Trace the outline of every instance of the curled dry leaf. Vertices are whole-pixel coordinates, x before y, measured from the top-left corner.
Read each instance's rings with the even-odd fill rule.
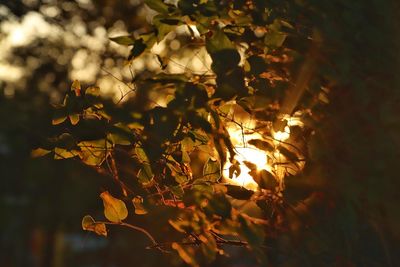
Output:
[[[135,209],[135,214],[142,215],[147,214],[147,210],[144,208],[143,203],[143,198],[141,196],[137,196],[133,198],[132,201],[133,204]]]
[[[127,207],[123,201],[113,197],[108,191],[105,191],[100,194],[101,199],[102,197],[104,208],[104,212],[105,216],[109,221],[113,222],[118,223],[125,219],[127,217],[128,213]]]
[[[91,231],[94,232],[99,235],[107,236],[107,232],[106,227],[104,223],[96,222],[91,216],[87,215],[83,217],[82,222],[82,226],[83,230]]]

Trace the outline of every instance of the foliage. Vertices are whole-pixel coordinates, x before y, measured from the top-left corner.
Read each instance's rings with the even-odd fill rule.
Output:
[[[120,190],[104,191],[100,196],[103,200],[106,221],[97,221],[86,215],[82,222],[83,229],[107,236],[106,225],[120,225],[142,232],[152,241],[148,247],[162,251],[173,249],[188,265],[199,266],[213,262],[218,255],[228,255],[228,245],[245,247],[252,251],[260,265],[269,262],[273,259],[267,245],[283,242],[288,234],[297,234],[314,222],[307,217],[311,209],[318,210],[326,198],[297,171],[305,161],[309,161],[308,138],[315,124],[321,121],[318,111],[328,90],[323,71],[316,70],[316,63],[319,59],[321,34],[307,19],[297,17],[297,8],[307,9],[299,4],[278,4],[273,1],[225,1],[179,0],[176,5],[158,0],[145,0],[146,5],[158,13],[153,18],[153,29],[138,36],[118,36],[110,39],[119,44],[132,47],[127,61],[131,62],[147,53],[152,53],[150,49],[178,27],[187,27],[193,41],[200,41],[211,58],[212,75],[199,75],[191,73],[177,74],[166,72],[163,67],[153,77],[136,77],[135,82],[148,90],[161,91],[166,88],[172,88],[173,94],[164,105],[159,105],[146,98],[140,106],[128,101],[117,104],[102,98],[97,87],[82,88],[78,81],[74,81],[62,104],[56,108],[53,123],[61,133],[46,142],[41,148],[33,151],[33,155],[40,156],[51,153],[55,159],[76,159],[115,181]],[[230,183],[223,173],[225,162],[230,161],[229,176],[239,175],[241,169],[235,157],[237,153],[229,129],[230,124],[237,124],[243,132],[257,133],[264,138],[249,140],[249,145],[271,152],[278,151],[283,158],[284,175],[267,169],[259,170],[252,162],[244,162],[258,186],[256,192]],[[134,223],[139,217],[162,213],[166,216],[159,219],[169,225],[165,229],[166,237],[178,236],[172,240],[156,240],[145,227],[139,227]],[[237,111],[257,121],[255,127],[249,129],[232,115]],[[283,117],[297,112],[306,126],[301,127],[290,125]],[[288,141],[277,140],[272,133],[282,131],[288,127],[291,131]],[[193,25],[199,34],[195,34]]]

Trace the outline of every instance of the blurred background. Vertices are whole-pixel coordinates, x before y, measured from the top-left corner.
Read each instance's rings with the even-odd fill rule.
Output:
[[[158,253],[145,249],[146,239],[139,234],[121,229],[112,229],[106,239],[81,230],[81,218],[87,214],[98,215],[102,213],[102,204],[98,196],[108,182],[77,162],[30,158],[30,150],[37,146],[41,138],[52,135],[51,121],[53,104],[59,103],[73,80],[78,79],[86,86],[95,84],[101,87],[102,94],[118,101],[130,90],[130,85],[137,75],[149,75],[160,68],[160,61],[153,55],[148,55],[130,65],[124,64],[130,49],[111,43],[108,38],[129,33],[138,34],[146,32],[153,13],[138,0],[0,0],[0,179],[0,266],[8,267],[127,266],[165,266],[167,261]],[[328,189],[342,199],[337,203],[335,215],[321,219],[321,227],[318,231],[333,256],[353,259],[338,266],[399,266],[400,211],[398,207],[400,182],[397,167],[400,160],[400,141],[399,36],[399,4],[394,1],[313,1],[309,2],[324,11],[316,21],[335,51],[327,64],[339,79],[331,96],[326,122],[321,125],[316,143],[319,148],[319,168],[314,172],[330,182]],[[184,29],[178,31],[153,48],[153,52],[170,61],[167,68],[171,72],[189,71],[207,73],[210,60],[200,48],[184,46],[189,35]],[[255,266],[254,262],[245,257],[242,251],[233,251],[234,259],[217,261],[216,266]],[[318,254],[321,250],[320,243],[308,245]]]
[[[138,0],[104,1],[79,0],[75,1],[1,0],[0,5],[0,117],[2,122],[0,126],[0,175],[2,183],[0,190],[0,266],[8,267],[37,266],[124,266],[135,261],[137,266],[151,266],[158,260],[151,251],[145,250],[146,240],[140,235],[127,231],[117,231],[106,239],[82,231],[80,221],[85,214],[100,214],[102,209],[98,196],[107,181],[73,161],[61,162],[45,159],[30,159],[30,150],[36,146],[41,138],[51,135],[52,104],[59,104],[73,79],[79,79],[84,85],[99,84],[103,94],[116,99],[128,90],[122,80],[131,78],[130,70],[122,67],[129,51],[121,46],[109,42],[109,37],[121,35],[137,30],[145,30],[149,17],[149,12]],[[141,61],[130,69],[154,69],[154,62]]]

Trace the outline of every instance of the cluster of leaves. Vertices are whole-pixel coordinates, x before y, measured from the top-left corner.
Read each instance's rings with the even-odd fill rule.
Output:
[[[53,153],[55,159],[73,158],[112,178],[121,189],[116,198],[106,191],[99,196],[103,199],[105,216],[109,222],[96,221],[90,216],[83,217],[82,228],[106,236],[108,224],[123,225],[142,232],[153,242],[150,247],[162,250],[168,249],[168,245],[178,253],[182,260],[195,267],[213,261],[218,254],[226,254],[225,245],[236,245],[247,247],[254,252],[259,261],[265,261],[265,233],[274,236],[282,229],[285,212],[282,206],[282,195],[275,191],[276,177],[267,171],[255,175],[256,168],[248,163],[261,190],[254,192],[238,186],[226,184],[222,175],[222,169],[227,159],[232,162],[231,175],[240,171],[235,158],[235,150],[226,126],[235,119],[228,116],[230,108],[239,108],[258,122],[257,128],[263,136],[272,136],[274,122],[279,121],[281,103],[293,80],[293,70],[302,59],[302,51],[297,51],[286,44],[288,36],[300,36],[294,25],[279,17],[267,5],[266,1],[245,1],[179,0],[176,5],[157,0],[145,0],[146,4],[158,14],[153,17],[154,30],[136,37],[123,35],[111,39],[117,43],[132,47],[128,60],[134,60],[150,50],[155,43],[162,41],[167,34],[182,26],[187,27],[194,37],[201,40],[212,60],[211,69],[215,75],[206,79],[189,73],[176,75],[163,71],[152,77],[139,81],[153,88],[173,88],[173,95],[165,106],[150,104],[144,107],[113,103],[101,98],[99,88],[89,87],[83,90],[79,82],[74,82],[62,105],[56,108],[53,123],[62,133],[32,152],[36,156]],[[168,211],[170,230],[176,230],[183,239],[165,243],[158,242],[144,229],[123,221],[134,220],[132,216],[144,216],[163,209]],[[304,157],[307,153],[294,145],[281,142],[279,146],[280,153],[291,162],[298,162],[299,153]],[[304,145],[304,129],[293,127],[292,141]],[[264,150],[270,149],[271,144],[263,140],[252,140],[250,144]],[[202,173],[194,170],[194,165],[204,164]],[[194,34],[192,26],[196,26],[200,36]],[[304,109],[308,106],[298,105]]]

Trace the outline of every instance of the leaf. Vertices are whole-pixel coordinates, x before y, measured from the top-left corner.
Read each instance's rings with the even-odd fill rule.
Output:
[[[140,162],[143,163],[149,163],[149,160],[146,154],[146,153],[143,148],[139,147],[136,147],[135,150],[135,155]]]
[[[110,221],[113,222],[118,223],[125,219],[128,215],[128,211],[124,202],[123,201],[113,197],[108,191],[105,191],[100,194],[100,196],[103,200],[104,210],[105,217]]]
[[[87,215],[83,217],[82,222],[82,229],[85,230],[94,232],[99,235],[107,236],[107,233],[106,226],[104,223],[100,223],[96,222],[95,221],[91,216]]]
[[[143,166],[139,171],[137,175],[138,177],[139,182],[143,184],[148,184],[153,179],[154,175],[151,168],[150,164],[143,164]]]
[[[277,48],[282,46],[285,40],[287,35],[283,33],[276,31],[267,32],[264,38],[264,43],[265,45],[273,48]]]
[[[133,45],[135,41],[130,35],[127,35],[123,36],[119,36],[110,38],[110,40],[117,43],[121,45],[128,46]]]
[[[107,152],[111,151],[113,144],[107,140],[105,139],[98,139],[100,140],[83,141],[78,143],[78,147],[79,146],[81,150],[80,157],[83,162],[88,165],[93,166],[100,166],[106,158]]]
[[[128,59],[129,60],[133,59],[139,56],[146,50],[147,46],[143,41],[143,39],[137,39],[136,41],[135,39],[134,45],[131,50]]]
[[[184,190],[183,190],[182,186],[178,185],[176,186],[172,186],[168,187],[169,189],[173,194],[179,198],[182,198],[184,194]],[[176,177],[175,179],[177,180]]]
[[[231,196],[236,199],[243,200],[249,200],[254,193],[254,191],[250,190],[247,189],[241,186],[233,185],[226,185],[228,195]]]
[[[79,114],[72,114],[68,116],[72,125],[76,125],[79,121],[80,117],[79,119]]]
[[[79,151],[75,150],[68,150],[64,148],[56,147],[54,150],[54,159],[66,159],[74,157],[80,155]]]
[[[281,145],[279,146],[278,146],[277,150],[285,157],[292,162],[297,162],[299,159],[297,155],[295,155],[297,154],[291,151],[287,148]]]
[[[235,160],[234,164],[232,164],[229,168],[229,178],[231,178],[232,179],[235,174],[235,178],[236,177],[240,176],[241,172],[240,163]]]
[[[51,150],[47,150],[42,148],[38,148],[31,151],[31,157],[35,158],[40,157],[41,157],[50,153],[51,153]]]
[[[251,171],[250,174],[253,178],[255,182],[260,186],[258,187],[265,189],[274,190],[278,183],[275,177],[271,173],[266,170],[262,170],[260,171]]]
[[[250,72],[254,75],[259,75],[267,70],[268,65],[267,64],[264,59],[265,58],[259,57],[261,56],[251,55],[247,60],[250,66]]]
[[[155,11],[159,12],[160,13],[164,13],[164,14],[168,13],[168,6],[161,0],[144,0],[144,2],[147,6]]]
[[[135,214],[142,215],[146,214],[148,213],[146,209],[144,208],[143,203],[143,198],[141,196],[137,196],[133,198],[132,201],[133,204],[135,209]]]
[[[221,216],[224,220],[231,217],[231,212],[232,208],[231,204],[224,194],[214,194],[208,201],[208,205],[204,208],[207,213],[212,216],[217,215]]]
[[[248,144],[252,145],[261,150],[266,151],[273,151],[274,149],[274,147],[270,142],[257,139],[252,139],[248,141]]]
[[[214,261],[216,257],[218,250],[216,241],[213,235],[207,232],[206,232],[198,236],[201,242],[202,242],[201,247],[203,254],[206,258],[207,262],[210,263]]]
[[[242,237],[244,237],[251,247],[255,247],[260,246],[263,244],[265,236],[265,232],[262,226],[251,222],[247,220],[242,216],[238,216],[238,220],[240,223],[240,233]]]
[[[176,242],[175,241],[172,245],[172,248],[176,250],[183,261],[193,267],[196,267],[200,265],[196,262],[195,256],[195,253],[194,248],[193,248],[189,246],[182,246]]]
[[[218,29],[214,31],[212,36],[206,40],[206,48],[208,53],[211,54],[215,53],[222,50],[235,50],[235,46],[233,44],[223,31],[219,29]]]
[[[257,165],[249,161],[243,161],[243,162],[246,166],[247,167],[251,170],[257,170]]]
[[[67,119],[67,115],[65,110],[64,108],[60,108],[60,109],[55,110],[52,121],[52,125],[57,125],[62,123]]]
[[[80,96],[81,94],[81,85],[79,81],[78,80],[74,80],[74,81],[71,86],[71,91],[75,92],[76,97],[77,96]]]
[[[221,175],[221,165],[219,161],[210,157],[204,166],[203,171],[203,176],[204,180],[207,180],[212,182],[216,182],[220,179]]]
[[[100,96],[100,88],[96,86],[92,86],[88,87],[85,91],[85,96],[91,96],[96,97]]]
[[[174,17],[162,15],[156,15],[153,19],[153,23],[157,30],[157,40],[158,42],[162,41],[167,34],[173,31],[174,31],[177,26],[182,24],[181,19],[180,17],[176,16]]]
[[[108,138],[113,144],[124,145],[131,145],[134,141],[134,136],[132,133],[131,129],[128,128],[128,127],[121,123],[117,123],[110,128],[110,132],[107,136],[107,140]]]

